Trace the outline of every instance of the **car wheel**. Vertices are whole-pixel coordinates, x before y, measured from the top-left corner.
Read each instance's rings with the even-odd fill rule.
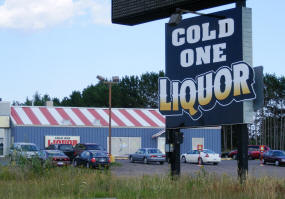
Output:
[[[164,162],[159,162],[161,166],[162,164],[163,166]]]
[[[145,157],[143,161],[145,163],[143,164],[148,164],[148,161],[146,157]]]
[[[76,167],[78,166],[78,164],[76,160],[73,160],[73,166]]]
[[[275,162],[276,167],[277,166],[281,165],[280,164],[280,163],[277,159]]]
[[[130,162],[133,163],[134,161],[132,156],[130,156]]]
[[[232,157],[232,159],[236,160],[237,159],[237,155],[235,153]]]
[[[185,163],[186,163],[186,159],[185,156],[182,156],[182,162]]]
[[[253,160],[253,157],[249,155],[248,158],[248,160]]]
[[[203,165],[203,161],[202,158],[198,158],[198,163],[199,165]]]
[[[214,162],[213,165],[218,165],[218,163],[216,162]]]

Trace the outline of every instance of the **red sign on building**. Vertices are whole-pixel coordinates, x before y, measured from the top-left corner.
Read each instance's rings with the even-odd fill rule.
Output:
[[[80,142],[80,136],[45,136],[45,147],[47,147],[51,144],[72,144],[74,146],[78,143]]]

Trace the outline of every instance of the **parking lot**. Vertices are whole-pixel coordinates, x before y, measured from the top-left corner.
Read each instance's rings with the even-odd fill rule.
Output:
[[[116,160],[118,166],[111,167],[112,174],[119,176],[124,176],[128,177],[132,176],[153,175],[166,175],[170,173],[170,164],[166,163],[163,165],[153,163],[149,164],[139,163],[130,163],[129,160]],[[270,177],[285,178],[285,166],[281,166],[269,165],[260,166],[260,160],[251,160],[247,163],[249,163],[249,175],[257,177],[266,177],[266,176]],[[222,160],[220,164],[216,165],[209,164],[203,165],[203,167],[207,173],[212,174],[222,175],[226,175],[234,177],[237,177],[237,160]],[[202,168],[196,164],[182,163],[181,161],[181,175],[195,175]],[[8,160],[0,158],[0,165],[5,165],[9,164]]]
[[[118,176],[131,176],[154,175],[165,175],[169,174],[170,170],[170,164],[165,163],[164,165],[154,164],[131,163],[127,160],[115,160],[122,165],[120,166],[112,168],[112,173]],[[249,163],[249,176],[262,177],[268,176],[272,177],[285,178],[285,167],[281,166],[269,165],[260,166],[260,160],[251,160],[247,163]],[[214,165],[210,164],[208,165],[204,165],[205,171],[212,174],[223,175],[225,174],[229,176],[237,177],[237,160],[222,160],[219,165]],[[181,163],[181,175],[195,175],[201,168],[197,164]]]

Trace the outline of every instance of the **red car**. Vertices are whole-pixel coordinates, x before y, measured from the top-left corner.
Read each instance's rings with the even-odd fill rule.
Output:
[[[43,163],[49,160],[50,160],[52,165],[55,166],[65,166],[70,165],[70,161],[69,157],[65,155],[62,151],[56,150],[42,150],[40,153],[40,158]]]
[[[283,164],[284,166],[285,162],[285,152],[280,150],[271,150],[267,152],[266,152],[263,157],[264,157],[263,159],[263,163],[265,164],[269,163],[273,163],[277,166],[279,166]]]
[[[260,145],[248,145],[248,159],[259,159],[260,157],[260,153],[259,149]],[[229,152],[228,157],[232,158],[233,159],[237,159],[237,150],[232,150],[234,151]],[[266,152],[271,149],[267,146],[263,147],[265,148],[265,151],[263,152]]]

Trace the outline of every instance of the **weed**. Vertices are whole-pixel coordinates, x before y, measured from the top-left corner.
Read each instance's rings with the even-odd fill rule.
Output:
[[[41,199],[52,198],[67,199],[94,198],[116,198],[120,199],[147,198],[161,198],[165,199],[172,198],[182,198],[225,199],[229,198],[236,199],[240,198],[277,199],[283,198],[285,191],[285,179],[263,178],[256,178],[249,176],[242,186],[238,180],[225,175],[221,176],[211,175],[202,169],[193,176],[182,176],[173,181],[170,176],[153,176],[131,177],[118,177],[111,174],[111,171],[69,167],[57,168],[41,167],[42,171],[39,171],[39,164],[32,161],[27,163],[13,166],[5,166],[0,167],[0,198],[15,199],[20,199],[37,198]]]

